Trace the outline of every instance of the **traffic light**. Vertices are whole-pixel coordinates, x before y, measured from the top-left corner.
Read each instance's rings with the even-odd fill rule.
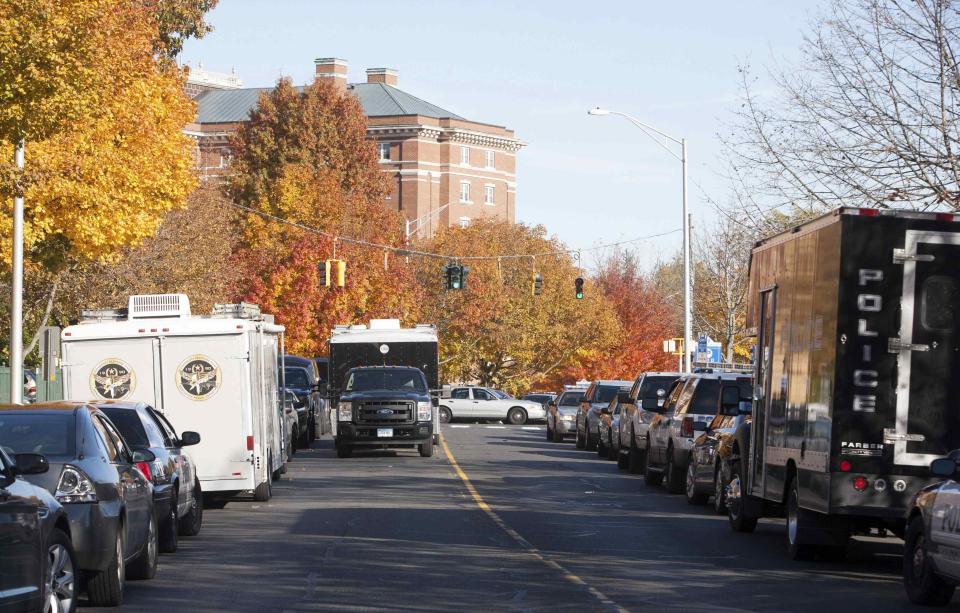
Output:
[[[532,294],[535,296],[541,295],[543,282],[542,277],[539,273],[535,273],[532,278]]]
[[[330,283],[330,272],[329,261],[326,261],[318,263],[318,271],[319,275],[320,283],[323,287],[329,287]]]
[[[576,295],[576,299],[582,299],[584,295],[583,289],[584,281],[583,277],[577,277],[575,280]]]
[[[444,266],[445,282],[447,290],[460,290],[466,288],[467,275],[469,271],[469,267],[454,263],[451,263]]]
[[[340,287],[344,287],[345,283],[345,274],[346,264],[345,260],[333,259],[318,264],[318,268],[321,284],[325,287],[329,287],[333,285]]]

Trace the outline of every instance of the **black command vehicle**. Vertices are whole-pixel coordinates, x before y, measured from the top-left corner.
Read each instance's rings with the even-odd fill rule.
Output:
[[[742,476],[728,488],[728,495],[743,498],[727,504],[739,514],[733,528],[749,532],[761,515],[784,514],[787,551],[791,558],[842,557],[850,535],[882,527],[904,536],[911,500],[916,493],[936,480],[928,474],[929,463],[960,446],[960,244],[960,218],[954,215],[886,210],[842,208],[756,243],[751,256],[747,324],[756,336],[755,387],[750,442],[739,463]]]
[[[106,415],[94,406],[80,402],[61,401],[34,404],[29,406],[0,405],[0,446],[18,453],[34,452],[44,455],[50,464],[48,472],[25,475],[26,480],[51,492],[66,511],[70,534],[75,549],[77,566],[83,575],[89,600],[96,606],[116,606],[122,603],[125,579],[152,579],[157,568],[158,532],[153,502],[153,486],[137,467],[137,463],[155,461],[155,456],[148,450],[132,450]]]
[[[421,456],[430,457],[439,432],[437,403],[432,394],[438,387],[438,348],[435,328],[431,325],[419,325],[413,328],[402,329],[398,320],[372,320],[369,326],[339,326],[334,329],[330,341],[328,388],[330,404],[336,411],[335,445],[339,457],[349,457],[356,447],[381,448],[418,447]]]
[[[140,402],[111,401],[96,404],[110,419],[133,450],[148,450],[154,454],[155,461],[138,463],[138,468],[153,483],[154,501],[158,521],[160,551],[166,553],[176,552],[179,536],[196,536],[201,529],[203,505],[202,492],[195,465],[189,453],[183,448],[200,443],[200,434],[190,431],[184,431],[178,436],[167,419],[147,404]]]
[[[79,583],[76,571],[76,561],[70,537],[69,521],[63,508],[49,492],[25,480],[22,475],[42,474],[49,471],[49,463],[43,455],[32,453],[8,454],[9,447],[0,447],[0,611],[15,613],[41,611],[72,613],[76,608]]]

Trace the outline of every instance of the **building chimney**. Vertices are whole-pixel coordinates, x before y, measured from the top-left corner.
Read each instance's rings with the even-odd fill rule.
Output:
[[[389,68],[370,68],[366,70],[368,84],[369,83],[382,83],[396,88],[398,81],[398,73],[396,70]]]
[[[316,78],[327,78],[331,79],[336,87],[342,91],[345,91],[347,86],[347,71],[348,61],[337,58],[317,58],[315,61]]]

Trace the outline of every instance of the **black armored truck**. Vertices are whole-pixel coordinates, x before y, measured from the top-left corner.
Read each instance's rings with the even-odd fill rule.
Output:
[[[328,383],[329,405],[335,414],[330,422],[335,423],[334,436],[338,458],[350,457],[355,448],[392,448],[417,447],[422,457],[431,457],[439,432],[437,388],[439,364],[437,335],[434,325],[418,325],[412,328],[401,329],[399,319],[370,320],[370,325],[337,326],[333,331],[329,343]]]

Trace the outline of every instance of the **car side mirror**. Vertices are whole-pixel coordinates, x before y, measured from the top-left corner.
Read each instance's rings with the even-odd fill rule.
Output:
[[[39,474],[43,474],[49,471],[49,463],[46,457],[40,454],[30,453],[15,454],[16,472],[23,475]]]
[[[930,467],[930,472],[933,476],[945,478],[952,478],[955,474],[957,470],[957,466],[956,461],[950,458],[940,458],[931,462]]]
[[[433,407],[439,407],[440,401],[440,399],[435,396],[431,398],[431,403]]]
[[[156,457],[154,453],[148,449],[138,449],[133,452],[132,459],[133,463],[149,463],[155,461]]]
[[[192,431],[183,431],[180,436],[180,447],[192,446],[200,443],[201,439],[200,434],[196,432]]]

